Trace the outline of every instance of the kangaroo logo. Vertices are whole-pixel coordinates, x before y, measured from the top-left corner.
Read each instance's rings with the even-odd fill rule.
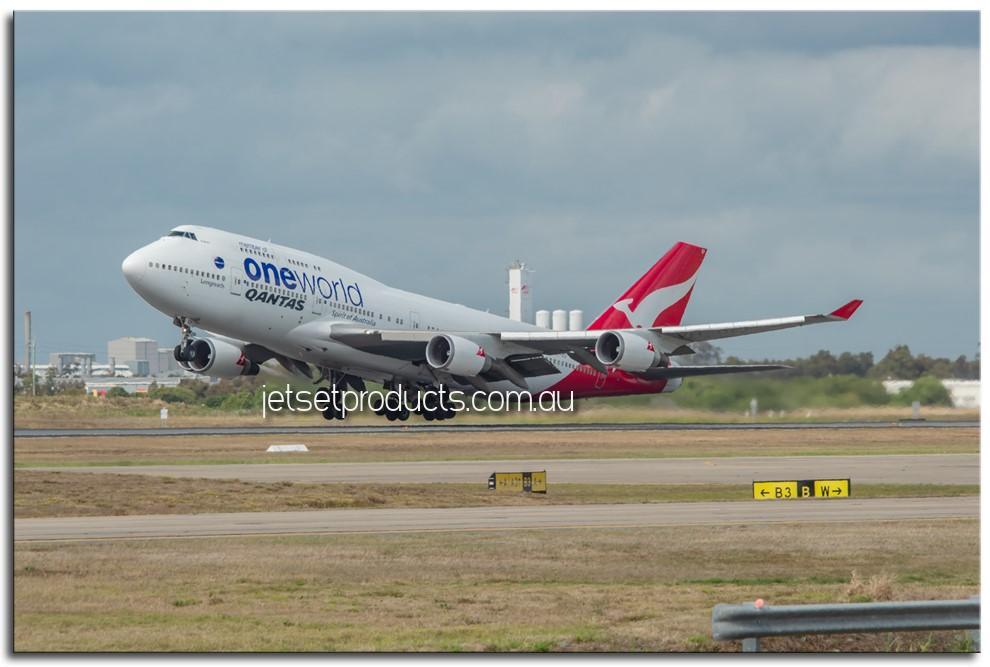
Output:
[[[636,299],[632,298],[623,299],[612,305],[614,309],[626,315],[629,322],[634,328],[650,328],[661,313],[684,297],[693,288],[696,278],[695,274],[682,283],[659,288],[650,293],[641,299],[634,309],[629,305]]]

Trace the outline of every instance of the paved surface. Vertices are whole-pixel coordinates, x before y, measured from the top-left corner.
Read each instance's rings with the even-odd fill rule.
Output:
[[[486,507],[431,509],[355,509],[312,511],[179,515],[20,519],[14,521],[14,541],[131,539],[272,534],[409,532],[528,529],[539,528],[762,524],[768,523],[886,521],[917,519],[974,518],[979,516],[979,497],[906,498],[814,500],[545,506],[541,507]]]
[[[94,472],[240,480],[262,482],[288,481],[318,483],[344,482],[363,483],[386,483],[483,482],[494,471],[547,470],[550,483],[659,484],[664,483],[749,483],[755,480],[834,478],[851,478],[854,483],[892,483],[979,484],[979,454],[937,454],[933,455],[747,457],[620,459],[453,461],[427,461],[380,463],[309,463],[65,467],[40,469],[79,473]]]
[[[88,429],[16,429],[13,434],[17,438],[41,437],[148,436],[243,435],[297,434],[337,435],[379,433],[489,432],[574,431],[664,431],[687,430],[768,430],[888,428],[893,427],[916,428],[979,428],[980,421],[918,421],[880,422],[863,422],[801,423],[644,423],[624,424],[602,423],[576,424],[512,424],[470,425],[444,424],[440,425],[417,423],[398,425],[376,425],[360,426],[354,425],[314,426],[148,428]]]

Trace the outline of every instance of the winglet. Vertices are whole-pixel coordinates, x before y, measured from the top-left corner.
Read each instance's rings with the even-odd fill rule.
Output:
[[[849,319],[864,302],[860,299],[854,299],[837,309],[831,312],[830,316],[845,320]]]

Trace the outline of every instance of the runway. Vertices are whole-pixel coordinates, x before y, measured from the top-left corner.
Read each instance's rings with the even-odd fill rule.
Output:
[[[856,483],[979,484],[979,454],[936,454],[931,455],[800,456],[624,459],[597,459],[454,461],[420,461],[385,463],[305,463],[194,465],[106,466],[42,468],[36,470],[82,473],[142,474],[175,477],[234,479],[256,482],[346,483],[483,483],[493,471],[547,470],[550,483],[648,484],[689,483],[748,484],[755,480],[850,478]]]
[[[797,423],[661,423],[515,424],[434,424],[416,423],[410,424],[226,427],[97,428],[85,429],[15,429],[14,438],[51,437],[112,437],[246,435],[314,434],[319,435],[337,435],[387,433],[422,433],[521,432],[638,431],[745,430],[856,429],[901,427],[906,428],[979,428],[980,421],[905,421],[890,422],[865,421],[859,422]]]
[[[569,505],[534,507],[485,507],[430,509],[359,509],[215,514],[18,519],[14,521],[14,541],[145,539],[277,534],[314,534],[543,529],[573,527],[624,527],[829,522],[886,521],[917,519],[976,518],[979,514],[979,497],[968,496],[947,498],[893,498],[865,499],[588,505]]]

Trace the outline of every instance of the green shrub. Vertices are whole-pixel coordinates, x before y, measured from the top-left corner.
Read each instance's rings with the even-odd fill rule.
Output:
[[[243,392],[234,393],[223,397],[219,407],[223,410],[229,410],[233,411],[244,410],[261,409],[261,401],[260,396],[256,396],[254,391],[241,391]]]
[[[148,392],[149,398],[162,400],[168,403],[194,403],[198,400],[196,394],[191,390],[181,387],[162,387]]]
[[[127,398],[131,395],[122,387],[117,386],[110,389],[107,393],[107,398]]]
[[[226,397],[221,395],[214,395],[205,397],[204,403],[207,407],[212,408],[220,408],[222,404]]]
[[[769,375],[741,375],[732,377],[703,377],[686,379],[681,387],[671,395],[674,402],[680,406],[706,410],[746,412],[749,408],[750,400],[756,398],[760,410],[792,410],[804,408],[844,408],[868,405],[885,405],[891,400],[879,381],[850,375],[840,375],[817,378],[811,377],[773,377]]]
[[[918,400],[922,405],[935,405],[952,406],[951,397],[948,391],[939,379],[930,375],[924,375],[917,379],[912,386],[892,396],[895,403],[903,405],[909,405]]]

